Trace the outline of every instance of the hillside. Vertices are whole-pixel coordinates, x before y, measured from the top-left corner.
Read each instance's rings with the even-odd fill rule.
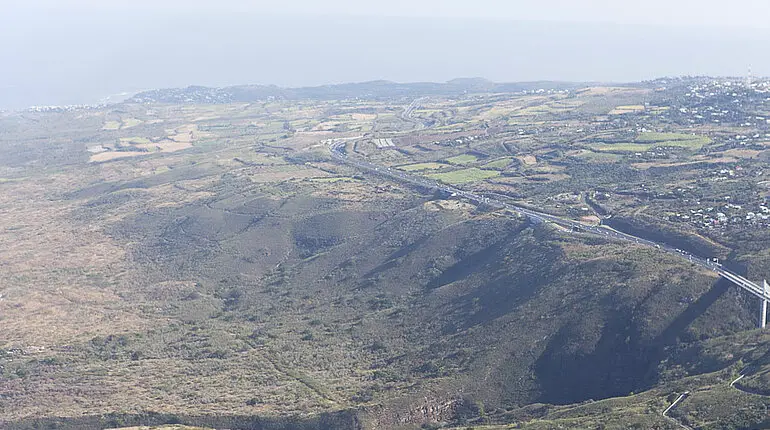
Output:
[[[484,87],[462,99],[434,95],[408,106],[377,98],[330,102],[303,95],[299,101],[271,100],[249,103],[191,100],[133,101],[103,109],[23,113],[0,118],[0,147],[10,155],[0,159],[0,261],[0,321],[0,428],[89,428],[173,424],[218,428],[329,429],[419,428],[423,426],[517,426],[521,428],[674,428],[680,423],[701,428],[753,428],[766,420],[769,337],[755,328],[757,300],[687,260],[658,250],[519,217],[453,196],[409,186],[335,162],[328,153],[329,142],[341,143],[351,156],[485,193],[586,223],[609,222],[724,258],[756,280],[767,271],[762,214],[763,159],[737,151],[714,129],[709,141],[682,133],[633,131],[633,121],[653,121],[662,130],[681,119],[642,104],[659,95],[644,87],[559,88],[528,93],[487,93],[488,82],[464,79],[446,85]],[[693,223],[682,217],[711,204],[713,216],[726,210],[733,223]],[[692,395],[665,418],[660,414],[684,390]],[[610,111],[623,111],[616,120],[605,119]],[[741,370],[747,375],[731,386]]]
[[[371,100],[426,96],[430,95],[456,97],[468,92],[480,92],[491,93],[531,91],[542,88],[577,88],[584,84],[561,82],[496,83],[479,78],[469,78],[467,79],[457,79],[444,83],[399,83],[387,81],[375,81],[347,84],[329,85],[316,87],[284,88],[273,86],[261,86],[257,85],[214,88],[194,86],[178,89],[166,89],[141,92],[133,96],[129,101],[140,103],[219,103],[254,102],[272,99],[299,100],[341,100],[358,98]]]

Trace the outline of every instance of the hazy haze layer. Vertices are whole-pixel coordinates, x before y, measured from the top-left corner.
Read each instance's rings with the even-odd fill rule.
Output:
[[[0,68],[0,108],[19,108],[35,104],[91,103],[114,93],[152,88],[194,85],[222,86],[251,83],[302,86],[381,79],[400,81],[445,81],[456,77],[482,76],[495,81],[553,80],[632,81],[668,75],[744,75],[751,63],[756,74],[770,74],[770,58],[762,54],[770,41],[770,30],[612,24],[516,21],[451,18],[402,18],[268,14],[256,11],[218,12],[198,8],[158,9],[149,14],[134,8],[53,9],[22,7],[0,17],[0,39],[13,42],[0,44],[0,63],[11,66]]]

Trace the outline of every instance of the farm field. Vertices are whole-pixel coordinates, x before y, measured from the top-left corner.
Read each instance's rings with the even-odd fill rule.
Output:
[[[508,157],[498,159],[483,165],[482,168],[487,169],[502,170],[509,166],[512,162],[514,158]]]
[[[477,161],[479,158],[471,154],[464,154],[449,158],[446,161],[451,164],[459,165],[463,165],[473,163]]]
[[[430,162],[432,163],[418,163],[406,165],[398,166],[398,169],[410,172],[416,171],[431,170],[437,170],[449,167],[448,165],[441,163]]]
[[[499,176],[499,172],[487,170],[483,170],[478,168],[470,168],[468,169],[464,169],[443,173],[435,173],[426,175],[430,178],[442,181],[443,182],[451,184],[461,184],[463,183],[479,181]]]

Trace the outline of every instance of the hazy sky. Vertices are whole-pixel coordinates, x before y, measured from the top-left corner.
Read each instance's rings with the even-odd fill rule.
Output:
[[[770,40],[770,4],[765,0],[700,1],[680,0],[517,0],[392,0],[384,1],[318,0],[0,0],[0,109],[32,105],[91,102],[116,92],[191,85],[223,86],[249,83],[298,86],[382,79],[401,81],[445,81],[453,78],[479,76],[498,81],[557,80],[633,81],[668,75],[744,75],[750,63],[756,74],[770,75],[770,58],[766,55]]]
[[[78,8],[116,10],[122,9],[167,10],[223,10],[270,13],[299,14],[311,14],[407,17],[446,17],[597,22],[608,22],[634,24],[709,26],[729,26],[770,28],[770,4],[766,0],[528,0],[290,0],[3,0],[18,6],[50,8]]]

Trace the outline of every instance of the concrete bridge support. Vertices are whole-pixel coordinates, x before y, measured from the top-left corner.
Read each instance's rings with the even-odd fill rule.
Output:
[[[767,315],[768,299],[762,299],[759,322],[760,328],[764,329],[767,324]],[[770,293],[770,287],[765,279],[763,285],[764,292],[766,296]]]

